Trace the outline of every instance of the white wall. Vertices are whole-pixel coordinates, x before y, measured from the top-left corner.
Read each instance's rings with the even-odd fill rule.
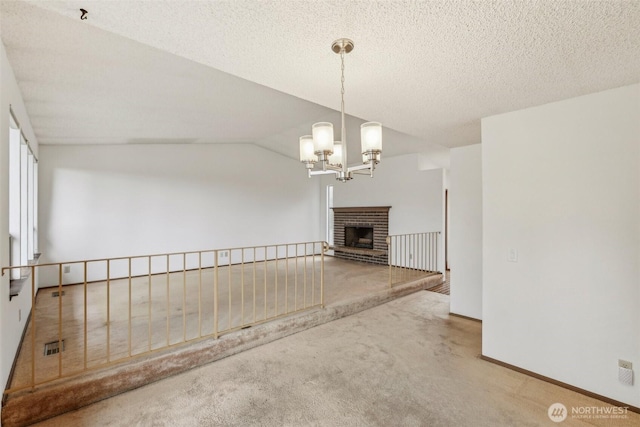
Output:
[[[320,240],[319,221],[319,183],[305,179],[305,169],[300,163],[255,146],[246,144],[224,145],[187,145],[146,144],[142,145],[88,146],[42,146],[40,168],[40,245],[44,262],[54,262],[112,257]],[[81,281],[82,265],[76,265],[63,279],[65,283]]]
[[[38,145],[26,112],[23,100],[12,69],[8,61],[4,45],[0,42],[0,265],[4,267],[10,265],[9,252],[9,126],[10,104],[20,124],[24,133],[37,157]],[[13,361],[31,305],[31,294],[30,289],[27,285],[20,294],[9,301],[10,282],[8,272],[0,278],[0,386],[5,387]]]
[[[451,273],[450,294],[450,312],[482,320],[482,175],[481,144],[451,149],[450,187],[449,191],[450,211],[450,244],[449,248]]]
[[[628,404],[640,406],[638,371],[640,366],[640,85],[636,84],[511,113],[482,119],[483,221],[483,354],[499,360]],[[619,358],[631,361],[636,371],[634,387],[620,384],[617,378]],[[508,262],[509,249],[517,250],[518,262]]]
[[[440,232],[439,245],[438,270],[444,271],[443,233],[444,229],[444,169],[428,170],[419,170],[419,155],[407,155],[386,158],[378,165],[373,178],[359,175],[344,184],[333,179],[323,179],[323,185],[334,184],[334,207],[369,206],[391,206],[389,221],[389,234],[400,234],[436,231]]]

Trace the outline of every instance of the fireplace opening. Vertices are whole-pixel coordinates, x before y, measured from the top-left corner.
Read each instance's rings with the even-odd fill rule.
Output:
[[[359,227],[345,226],[345,247],[351,247],[373,249],[373,227]]]

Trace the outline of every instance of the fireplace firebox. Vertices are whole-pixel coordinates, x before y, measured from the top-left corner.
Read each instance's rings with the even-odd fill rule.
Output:
[[[373,249],[373,240],[374,242],[373,227],[367,227],[345,226],[345,246],[358,248]]]

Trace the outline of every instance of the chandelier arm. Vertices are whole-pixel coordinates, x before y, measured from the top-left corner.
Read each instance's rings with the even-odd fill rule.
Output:
[[[358,165],[354,166],[348,168],[348,172],[355,172],[363,170],[371,170],[375,169],[375,165],[373,163],[369,163],[369,164]]]
[[[369,170],[367,171],[369,172],[357,171],[352,172],[352,175],[365,175],[371,177],[372,179],[374,175],[373,173],[373,169]]]
[[[309,177],[317,175],[321,175],[332,174],[338,175],[339,173],[339,171],[333,170],[309,170]]]
[[[327,163],[325,169],[323,170],[339,172],[342,171],[342,167],[340,166],[335,166]]]

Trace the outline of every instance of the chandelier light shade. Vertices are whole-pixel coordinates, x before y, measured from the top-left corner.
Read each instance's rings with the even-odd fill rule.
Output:
[[[382,149],[382,127],[380,123],[376,122],[369,122],[361,124],[361,151],[363,155],[363,164],[372,164],[374,165],[380,162]]]
[[[333,124],[328,122],[320,122],[313,124],[312,128],[313,142],[314,146],[314,150],[316,154],[329,154],[333,153],[334,143]]]
[[[318,156],[315,154],[313,138],[312,135],[308,135],[300,137],[300,160],[308,165],[311,164],[311,168],[318,160]]]
[[[342,162],[342,145],[341,141],[336,141],[334,142],[333,153],[328,158],[328,162],[330,165],[337,166],[341,166]]]
[[[329,122],[320,122],[312,125],[312,135],[300,136],[300,161],[305,164],[308,171],[308,176],[324,174],[335,174],[337,180],[345,182],[353,178],[353,174],[367,174],[372,177],[376,165],[380,162],[382,150],[382,125],[377,122],[369,122],[361,124],[361,144],[362,164],[349,167],[347,165],[347,141],[345,133],[344,91],[344,56],[353,50],[354,46],[353,41],[342,38],[335,41],[331,47],[334,52],[340,55],[341,59],[341,141],[334,142],[333,124]],[[315,169],[317,162],[321,168]]]
[[[362,153],[366,153],[371,151],[382,152],[382,125],[377,122],[368,122],[361,125],[361,141]]]

